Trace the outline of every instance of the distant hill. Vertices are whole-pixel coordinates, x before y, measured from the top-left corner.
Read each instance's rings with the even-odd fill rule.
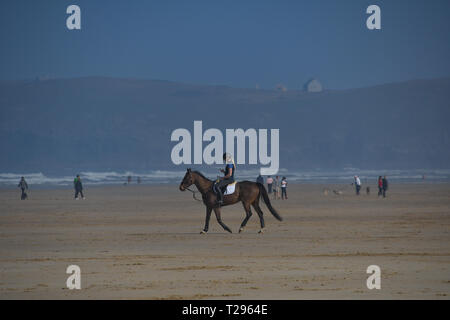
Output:
[[[403,82],[358,89],[309,93],[298,91],[283,92],[268,90],[243,89],[220,86],[195,85],[162,81],[90,77],[86,78],[0,82],[0,172],[35,171],[50,172],[57,171],[78,172],[82,170],[144,170],[173,168],[170,158],[170,152],[174,144],[170,140],[170,134],[176,127],[192,130],[193,120],[203,120],[204,128],[280,128],[280,166],[284,168],[306,169],[315,168],[332,169],[348,167],[381,169],[450,168],[450,78]]]

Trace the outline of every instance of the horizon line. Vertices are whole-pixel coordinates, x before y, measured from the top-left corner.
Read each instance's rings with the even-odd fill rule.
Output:
[[[46,81],[69,80],[96,79],[100,79],[144,81],[165,82],[176,84],[179,84],[195,86],[222,87],[233,89],[239,89],[261,91],[279,91],[275,88],[279,85],[283,85],[284,84],[279,82],[272,88],[263,88],[249,87],[237,87],[225,84],[212,84],[189,82],[170,80],[152,78],[134,77],[127,77],[99,75],[87,75],[85,76],[53,77],[51,76],[37,76],[33,78],[11,79],[0,79],[0,83],[11,82],[32,82],[39,81],[43,82]],[[341,88],[342,89],[325,88],[321,92],[334,91],[341,91],[358,89],[371,88],[388,85],[397,84],[401,84],[411,82],[429,81],[446,80],[450,80],[450,75],[446,76],[429,78],[425,77],[421,78],[415,78],[407,80],[403,80],[380,83],[368,86]],[[286,87],[287,91],[299,92],[304,92],[304,90],[299,88],[290,89]],[[318,77],[312,77],[307,82],[314,79],[321,81]]]

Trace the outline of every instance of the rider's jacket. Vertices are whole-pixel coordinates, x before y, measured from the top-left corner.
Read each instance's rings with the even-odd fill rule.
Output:
[[[232,169],[232,173],[229,179],[233,181],[231,182],[234,182],[234,179],[235,167],[233,163],[228,163],[227,165],[226,163],[225,171],[225,175],[229,174],[228,173],[228,169],[230,168]]]

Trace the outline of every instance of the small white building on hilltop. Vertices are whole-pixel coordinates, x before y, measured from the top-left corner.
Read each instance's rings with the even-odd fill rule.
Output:
[[[313,78],[306,82],[304,86],[304,90],[308,92],[319,92],[323,91],[323,89],[322,85],[319,80]]]

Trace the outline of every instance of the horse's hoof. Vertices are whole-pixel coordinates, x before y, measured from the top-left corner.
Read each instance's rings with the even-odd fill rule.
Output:
[[[242,226],[239,230],[239,233],[241,233],[244,229]]]
[[[264,233],[264,229],[261,229],[257,232],[260,234]]]
[[[199,233],[202,234],[206,234],[208,232],[204,230],[203,230]]]

